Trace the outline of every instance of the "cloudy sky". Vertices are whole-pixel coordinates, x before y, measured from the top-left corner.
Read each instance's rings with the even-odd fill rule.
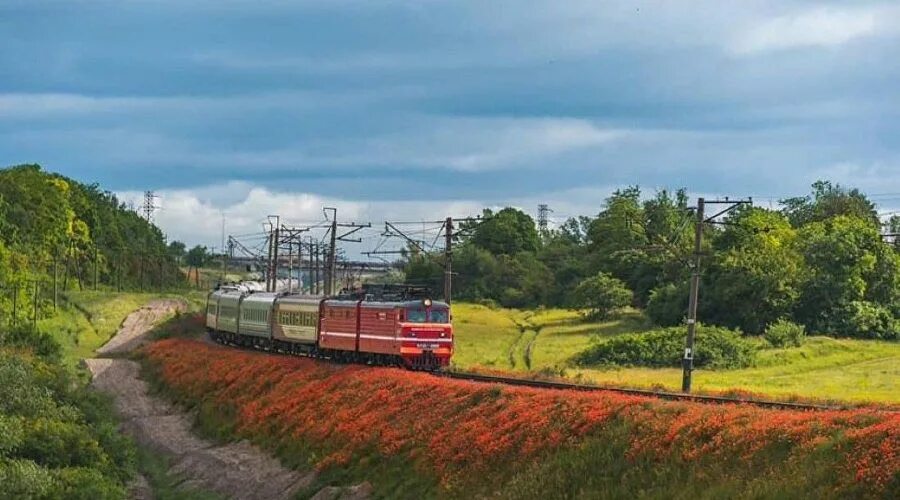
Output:
[[[229,234],[255,233],[267,214],[279,213],[289,221],[321,221],[323,205],[339,207],[339,218],[364,221],[437,219],[474,213],[482,206],[514,205],[533,213],[538,203],[549,203],[556,218],[598,212],[604,196],[617,187],[636,183],[647,189],[687,187],[693,194],[754,196],[761,204],[805,192],[813,180],[826,178],[873,192],[884,208],[900,204],[900,6],[888,3],[776,1],[596,1],[230,0],[88,1],[0,0],[0,166],[31,161],[86,182],[96,182],[130,200],[151,188],[160,196],[156,222],[173,238],[210,245],[219,244],[223,212]]]

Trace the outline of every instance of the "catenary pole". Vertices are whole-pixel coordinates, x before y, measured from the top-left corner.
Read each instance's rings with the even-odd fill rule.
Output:
[[[447,217],[445,223],[445,251],[444,274],[444,300],[449,304],[451,303],[452,283],[452,248],[453,226],[453,221],[452,217]]]
[[[696,215],[694,249],[691,271],[691,278],[687,325],[687,335],[683,359],[683,371],[682,392],[690,392],[692,382],[693,360],[699,292],[700,272],[705,200],[701,196],[698,200]]]

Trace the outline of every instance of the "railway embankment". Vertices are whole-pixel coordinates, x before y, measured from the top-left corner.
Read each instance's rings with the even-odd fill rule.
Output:
[[[639,496],[659,497],[798,498],[895,498],[900,488],[900,414],[872,408],[825,410],[764,408],[743,404],[706,404],[600,391],[588,392],[478,383],[389,368],[331,364],[308,359],[251,352],[175,337],[149,345],[143,350],[148,376],[167,396],[195,410],[200,427],[238,439],[250,439],[277,453],[284,463],[316,467],[318,483],[350,484],[364,477],[373,483],[375,497],[617,498]]]
[[[297,471],[285,467],[274,457],[245,440],[222,444],[197,436],[193,430],[193,415],[182,408],[152,394],[149,386],[140,376],[140,364],[123,356],[149,341],[148,334],[155,325],[175,312],[184,309],[184,304],[176,300],[157,300],[129,315],[117,333],[98,353],[101,357],[85,361],[92,374],[92,385],[97,389],[112,396],[117,410],[123,421],[122,430],[134,438],[138,445],[166,457],[169,468],[168,474],[177,478],[179,489],[215,492],[225,497],[248,499],[266,499],[291,498],[300,490],[310,485],[316,474],[314,470]],[[132,486],[130,494],[134,498],[153,498],[145,477],[141,477]]]

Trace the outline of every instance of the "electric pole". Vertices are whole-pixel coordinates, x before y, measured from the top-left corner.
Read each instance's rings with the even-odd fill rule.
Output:
[[[315,250],[315,277],[314,281],[315,285],[315,293],[317,296],[320,292],[320,256],[321,252],[317,241],[314,245]]]
[[[445,223],[445,243],[444,282],[444,300],[449,304],[451,303],[452,283],[452,248],[453,226],[453,221],[452,217],[447,217]]]
[[[740,205],[752,204],[752,199],[738,200],[729,200],[726,196],[725,200],[707,200],[699,197],[696,212],[694,248],[693,257],[691,264],[691,276],[689,302],[687,320],[687,334],[684,353],[682,361],[683,369],[682,392],[689,393],[691,390],[697,316],[701,270],[703,227],[706,223],[716,224],[715,219],[728,213]],[[709,217],[705,217],[705,207],[712,204],[721,205],[726,205],[726,208]]]
[[[327,262],[328,270],[326,274],[325,287],[324,295],[333,295],[334,291],[335,265],[336,254],[337,226],[337,208],[329,207],[324,207],[323,212],[330,210],[332,211],[332,216],[330,232],[330,244],[328,250],[328,255]]]
[[[94,273],[93,280],[93,290],[96,291],[98,287],[98,252],[96,244],[93,249],[93,269]]]

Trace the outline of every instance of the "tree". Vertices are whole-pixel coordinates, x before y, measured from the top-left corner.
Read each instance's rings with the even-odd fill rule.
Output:
[[[485,209],[483,213],[483,221],[475,226],[471,240],[472,243],[496,255],[513,255],[519,252],[537,250],[540,244],[540,239],[533,219],[527,214],[518,209],[507,207],[494,214],[491,210]]]
[[[801,286],[801,294],[796,313],[796,317],[813,331],[846,335],[857,335],[857,331],[842,331],[851,324],[847,322],[848,314],[865,315],[869,310],[878,309],[861,303],[870,302],[872,306],[896,306],[893,302],[898,295],[898,276],[900,264],[892,250],[882,240],[878,226],[865,219],[849,216],[839,216],[820,222],[809,223],[801,229],[799,239],[801,248],[808,270]]]
[[[195,268],[201,267],[208,261],[209,257],[208,250],[205,246],[197,245],[189,250],[186,255],[185,261],[188,266]]]
[[[171,242],[168,246],[168,254],[176,260],[176,262],[180,263],[186,254],[186,246],[183,242],[175,240]]]
[[[748,333],[762,333],[769,324],[792,313],[799,295],[799,287],[805,271],[803,256],[798,249],[797,232],[790,224],[785,216],[777,212],[754,207],[738,209],[728,220],[728,225],[715,239],[713,245],[715,251],[704,277],[704,298],[700,312],[705,321],[730,327],[736,327]]]
[[[813,191],[811,195],[780,200],[785,207],[783,211],[794,226],[799,227],[812,222],[820,222],[841,215],[855,217],[874,224],[880,223],[874,204],[868,200],[864,194],[855,188],[849,190],[837,184],[819,180],[812,185]]]
[[[594,318],[605,319],[615,310],[626,306],[631,302],[632,293],[623,282],[607,274],[601,272],[582,281],[575,290],[574,295],[576,305],[589,309],[588,316]]]

